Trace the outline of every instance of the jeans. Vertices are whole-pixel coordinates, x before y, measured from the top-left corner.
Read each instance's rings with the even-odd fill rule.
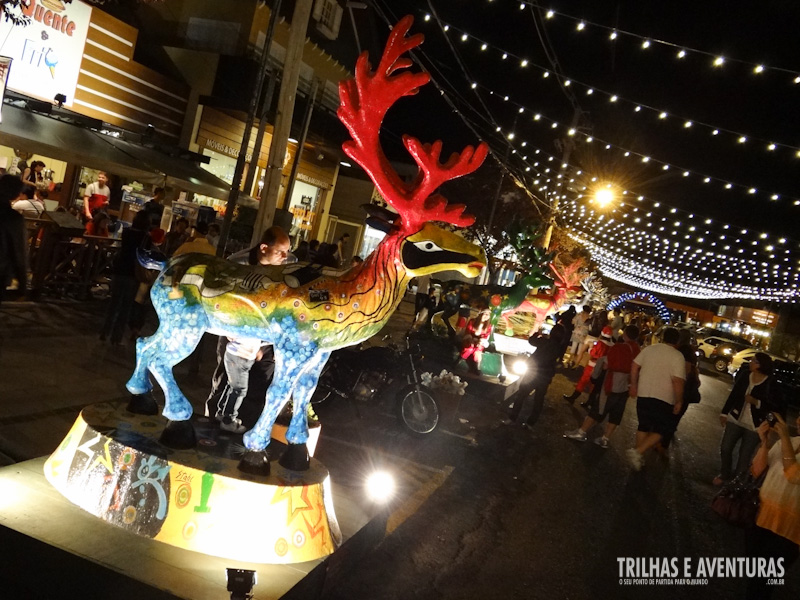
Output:
[[[745,471],[749,466],[752,460],[753,455],[760,441],[758,434],[754,431],[749,430],[729,421],[726,424],[720,447],[721,463],[721,470],[720,477],[724,480],[730,480],[735,476]],[[739,441],[741,441],[736,469],[732,471],[734,449]]]
[[[533,409],[526,422],[529,426],[535,424],[539,417],[544,404],[545,395],[554,375],[542,375],[544,376],[535,377],[528,381],[523,381],[518,391],[512,396],[513,400],[513,404],[508,417],[513,421],[516,421],[522,409],[526,398],[533,392]]]
[[[116,274],[112,276],[111,287],[111,297],[100,338],[104,339],[109,336],[112,343],[117,344],[121,342],[126,325],[127,326],[139,283],[134,276],[120,275]]]
[[[272,346],[262,348],[262,357],[254,363],[250,371],[250,377],[247,387],[247,394],[254,404],[253,409],[260,413],[260,409],[255,405],[259,402],[263,403],[267,389],[271,382],[274,371],[274,354]],[[216,347],[217,364],[212,377],[212,387],[205,404],[205,416],[210,417],[221,413],[220,408],[223,395],[227,389],[228,378],[225,365],[225,360],[228,338],[224,336],[219,336]]]
[[[227,386],[222,394],[216,416],[229,417],[236,420],[239,409],[247,393],[249,374],[255,360],[251,359],[246,359],[226,352],[224,359],[224,364],[227,377]]]

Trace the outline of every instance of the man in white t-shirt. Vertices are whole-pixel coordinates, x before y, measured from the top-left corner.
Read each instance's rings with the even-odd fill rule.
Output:
[[[87,185],[84,195],[83,206],[83,210],[84,216],[87,220],[91,220],[95,212],[101,210],[105,210],[108,205],[110,197],[110,189],[107,185],[108,180],[107,175],[104,171],[99,171],[97,177],[97,181]]]
[[[644,454],[661,441],[664,434],[674,429],[676,425],[676,417],[681,411],[684,383],[686,376],[686,365],[683,355],[676,349],[679,342],[679,333],[677,329],[670,327],[664,330],[663,342],[644,348],[634,360],[631,369],[630,396],[637,398],[638,429],[636,436],[636,445],[626,453],[634,470],[640,470],[644,462]]]

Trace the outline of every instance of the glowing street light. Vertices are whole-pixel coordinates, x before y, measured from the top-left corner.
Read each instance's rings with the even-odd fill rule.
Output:
[[[596,191],[594,196],[595,200],[599,206],[604,208],[613,201],[614,195],[611,189],[610,190],[610,184],[606,187],[600,189]]]

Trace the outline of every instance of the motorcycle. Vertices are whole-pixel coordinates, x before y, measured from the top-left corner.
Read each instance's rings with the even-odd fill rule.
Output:
[[[332,353],[320,376],[312,403],[319,403],[335,395],[353,401],[368,401],[382,397],[391,390],[399,388],[394,397],[396,412],[402,423],[415,435],[424,436],[436,430],[440,420],[440,411],[434,393],[422,383],[419,375],[418,364],[422,357],[418,346],[413,346],[406,335],[403,348],[391,343],[385,346],[372,346],[367,348],[353,347],[345,348]],[[359,406],[354,402],[355,409],[360,418]]]

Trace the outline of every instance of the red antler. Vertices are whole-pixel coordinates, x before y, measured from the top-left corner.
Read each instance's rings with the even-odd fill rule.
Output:
[[[417,231],[426,221],[435,220],[466,227],[474,222],[474,216],[464,214],[464,205],[448,205],[446,199],[440,195],[430,196],[439,186],[447,181],[474,172],[488,155],[488,146],[483,142],[475,149],[467,147],[460,154],[454,153],[445,164],[439,162],[442,145],[440,140],[431,145],[424,145],[414,138],[404,135],[404,145],[420,168],[420,173],[413,185],[406,185],[391,166],[380,145],[379,132],[382,121],[389,108],[403,96],[416,94],[419,88],[430,80],[428,73],[394,72],[411,66],[411,60],[400,57],[406,52],[420,45],[424,38],[420,33],[406,38],[414,18],[406,15],[392,30],[376,72],[371,72],[366,51],[358,58],[354,79],[340,82],[340,105],[337,114],[354,139],[343,144],[343,150],[367,172],[383,197],[401,214],[404,231]]]

